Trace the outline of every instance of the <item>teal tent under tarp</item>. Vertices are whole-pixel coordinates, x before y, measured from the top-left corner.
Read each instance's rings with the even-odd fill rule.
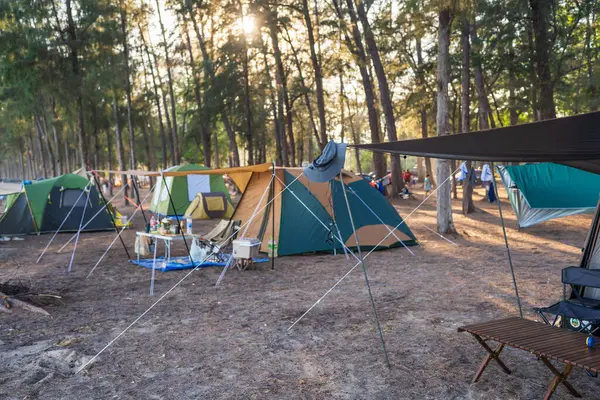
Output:
[[[600,175],[563,165],[551,163],[541,163],[515,166],[499,166],[498,170],[507,191],[512,206],[518,219],[519,227],[528,227],[552,219],[594,211],[598,203],[600,192]]]

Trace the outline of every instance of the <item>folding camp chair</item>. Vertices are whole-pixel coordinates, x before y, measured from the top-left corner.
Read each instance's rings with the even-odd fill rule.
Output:
[[[560,325],[565,328],[590,334],[595,333],[600,327],[600,300],[585,297],[585,288],[600,288],[600,270],[589,269],[580,267],[571,266],[562,270],[563,296],[564,299],[548,307],[534,309],[542,318],[546,324],[553,325],[557,323],[558,317],[561,317]],[[571,296],[567,298],[566,285],[571,286]],[[546,314],[555,315],[554,319],[551,324]]]
[[[223,253],[222,249],[228,246],[235,239],[240,228],[240,221],[234,220],[221,220],[209,233],[198,239],[200,245],[208,250],[209,254],[213,254],[217,261],[227,261],[229,256]]]

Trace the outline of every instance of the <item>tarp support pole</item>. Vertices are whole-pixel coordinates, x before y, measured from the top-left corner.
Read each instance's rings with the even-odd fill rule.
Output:
[[[87,209],[87,208],[89,201],[91,191],[91,187],[89,187],[90,185],[89,184],[84,188],[84,192],[87,189],[86,201],[85,202],[81,218],[77,235],[75,242],[67,272],[70,273],[71,271],[73,262],[77,247],[80,234]]]
[[[521,319],[523,316],[522,307],[517,284],[509,246],[502,210],[500,197],[499,197],[497,184],[495,174],[495,170],[493,162],[491,166],[493,181],[494,189],[498,206],[499,213],[505,244],[508,259],[513,283],[518,307]]]
[[[350,222],[352,226],[354,236],[356,243],[358,255],[363,271],[366,285],[370,299],[381,343],[387,366],[389,368],[391,367],[380,323],[371,289],[364,259],[362,253],[358,235],[357,234],[349,202],[345,188],[342,171],[340,171],[339,177],[347,208]]]
[[[271,185],[271,198],[273,202],[271,206],[272,214],[272,240],[271,247],[272,245],[271,254],[271,265],[273,271],[275,267],[275,245],[276,241],[275,236],[275,203],[274,199],[275,195],[275,173],[276,175],[275,167],[275,163],[276,162],[272,161],[272,172],[273,170]]]
[[[96,175],[97,175],[96,171],[92,171],[92,175],[97,188],[99,194],[102,199],[105,206],[106,207],[112,223],[116,233],[119,238],[123,248],[125,251],[129,260],[131,257],[117,227],[115,221],[114,216],[110,209],[108,209],[108,203],[104,196],[98,180]],[[123,184],[124,185],[128,184],[125,181]]]
[[[132,184],[133,188],[134,188],[138,205],[141,209],[142,214],[145,224],[149,224],[147,219],[141,203],[140,202],[141,197],[140,197],[138,189],[138,186],[136,182],[138,177],[136,176],[135,175],[135,179],[133,175],[131,176]]]

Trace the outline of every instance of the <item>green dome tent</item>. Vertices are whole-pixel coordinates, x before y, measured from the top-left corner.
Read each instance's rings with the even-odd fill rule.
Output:
[[[66,174],[55,178],[34,182],[24,186],[20,192],[11,194],[7,196],[6,210],[0,218],[0,235],[17,235],[52,232],[58,230],[62,222],[67,218],[60,232],[78,231],[87,195],[80,196],[82,192],[88,185],[89,181],[81,176],[72,174]],[[89,201],[87,206],[83,223],[87,223],[98,211],[104,204],[95,187],[90,185]],[[92,219],[85,231],[114,230],[108,210]],[[72,208],[71,214],[66,218]]]
[[[224,194],[230,202],[229,192],[226,186],[222,175],[188,175],[184,176],[171,176],[165,177],[165,181],[168,188],[165,188],[162,176],[158,178],[150,208],[155,214],[172,216],[176,214],[181,217],[186,211],[190,204],[195,198],[197,193],[208,193],[219,192]],[[200,170],[207,170],[210,168],[194,164],[184,164],[186,165],[175,166],[164,170],[170,172]],[[174,209],[169,199],[169,191],[176,209]]]

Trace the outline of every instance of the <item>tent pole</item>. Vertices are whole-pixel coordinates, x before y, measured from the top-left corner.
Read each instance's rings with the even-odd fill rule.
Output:
[[[183,229],[181,229],[181,226],[177,211],[171,195],[170,190],[168,186],[164,176],[163,171],[160,172],[163,183],[168,195],[171,206],[175,212],[175,216],[177,223],[180,227],[180,233],[182,237],[188,256],[191,262],[194,269],[196,268],[194,261],[191,256],[190,249],[188,245],[186,237]]]
[[[36,261],[36,263],[40,263],[39,262],[57,235],[64,224],[71,214],[76,205],[77,204],[87,188],[91,185],[91,182],[87,182],[89,183],[84,187],[84,189],[76,200],[76,201],[70,209],[66,216],[63,220],[59,227],[54,234],[40,255]]]
[[[347,207],[349,217],[357,247],[358,254],[363,271],[366,285],[370,299],[381,343],[387,366],[389,368],[391,367],[388,355],[386,348],[380,323],[371,289],[369,281],[366,267],[362,253],[352,214],[343,179],[343,175],[341,170],[339,176],[342,190]]]
[[[135,191],[137,203],[141,210],[142,214],[145,224],[149,224],[147,219],[141,203],[140,202],[141,197],[140,197],[138,189],[138,186],[136,182],[139,179],[136,175],[134,180],[133,176],[134,177],[132,174],[131,181],[132,179],[132,184]]]
[[[272,244],[271,265],[273,271],[275,267],[275,229],[275,203],[274,199],[275,195],[275,178],[276,174],[275,167],[275,163],[276,162],[272,161],[272,167],[273,173],[272,173],[271,196],[271,201],[273,202],[271,206],[272,212]]]
[[[87,191],[86,199],[83,210],[75,242],[67,272],[70,273],[71,271],[78,242],[85,217],[86,212],[87,210],[87,206],[89,202],[90,192],[91,194],[91,188],[88,183],[88,185],[86,185]],[[84,190],[86,190],[85,187]]]
[[[117,228],[113,213],[112,213],[110,209],[108,209],[108,203],[103,194],[97,178],[96,173],[95,171],[92,171],[92,175],[97,188],[97,190],[100,196],[101,197],[110,217],[111,221],[116,233],[117,233],[120,240],[128,258],[128,260],[131,259],[130,255],[124,242],[121,236],[120,236],[118,228]],[[128,185],[125,181],[124,185]]]
[[[29,198],[28,197],[26,188],[24,185],[23,190],[23,191],[25,195],[28,207],[29,210],[32,218],[32,220],[38,236],[40,235],[40,227],[38,227],[35,217],[35,216],[31,207]]]
[[[491,163],[492,176],[493,180],[494,189],[498,206],[499,213],[505,244],[508,259],[514,288],[518,307],[521,319],[523,316],[522,307],[517,284],[509,246],[502,210],[495,174],[495,169],[493,163]]]

